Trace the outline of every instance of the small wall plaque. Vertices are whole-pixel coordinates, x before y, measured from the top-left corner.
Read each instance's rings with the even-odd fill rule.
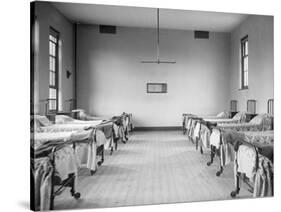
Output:
[[[167,83],[147,83],[147,93],[167,93]]]

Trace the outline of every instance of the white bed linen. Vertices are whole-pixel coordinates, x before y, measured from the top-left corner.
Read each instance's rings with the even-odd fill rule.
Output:
[[[97,146],[103,145],[107,141],[103,132],[99,130],[96,130],[96,142],[86,143],[82,143],[76,144],[76,150],[75,154],[78,159],[79,163],[79,167],[84,165],[87,168],[91,170],[95,171],[97,167],[97,161],[96,154]],[[52,141],[58,141],[62,140],[67,141],[71,140],[76,141],[80,141],[89,138],[92,134],[91,135],[91,130],[82,130],[80,131],[65,131],[47,132],[37,133],[39,132],[34,133],[34,148],[35,150],[46,142],[51,140]],[[73,163],[72,157],[71,159],[70,157],[69,163]],[[67,166],[71,167],[71,164]],[[66,171],[62,171],[63,174]]]
[[[77,131],[95,127],[95,125],[87,124],[53,124],[53,125],[41,127],[41,130],[44,132],[54,132],[71,131]]]

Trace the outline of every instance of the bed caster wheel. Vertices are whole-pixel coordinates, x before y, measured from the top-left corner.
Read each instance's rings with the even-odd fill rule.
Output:
[[[213,162],[207,162],[207,166],[210,166],[212,163]]]
[[[77,193],[73,193],[75,194],[73,195],[75,199],[79,199],[81,196],[82,195],[78,192],[75,192]]]
[[[232,191],[230,195],[232,198],[235,198],[237,194],[237,192],[236,191]]]
[[[99,166],[103,165],[102,164],[102,161],[100,161],[96,164]]]
[[[221,173],[219,170],[216,174],[217,178],[218,177],[222,174]]]
[[[91,170],[90,173],[92,175],[94,175],[96,172],[96,170]]]

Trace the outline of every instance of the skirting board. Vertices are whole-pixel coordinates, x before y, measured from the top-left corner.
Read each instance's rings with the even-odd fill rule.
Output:
[[[180,126],[157,126],[153,127],[134,127],[133,131],[151,131],[166,130],[180,130],[183,128]]]

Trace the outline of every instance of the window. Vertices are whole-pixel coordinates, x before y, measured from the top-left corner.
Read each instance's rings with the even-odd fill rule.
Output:
[[[247,89],[248,87],[248,36],[245,36],[245,37],[241,39],[241,89]]]
[[[58,32],[51,28],[50,27],[49,42],[49,86],[48,111],[51,112],[56,112],[58,107],[58,41],[59,36]]]
[[[147,93],[167,93],[167,84],[165,83],[147,83]]]

